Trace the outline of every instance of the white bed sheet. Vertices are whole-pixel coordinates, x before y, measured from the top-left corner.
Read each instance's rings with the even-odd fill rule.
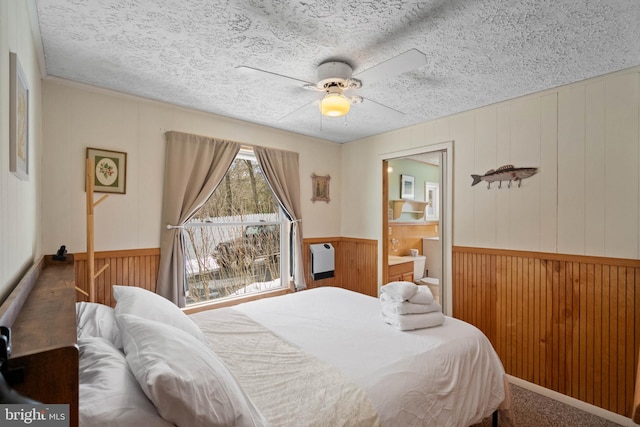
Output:
[[[388,325],[382,320],[379,300],[375,298],[337,288],[327,287],[304,291],[276,298],[264,299],[238,305],[233,308],[266,327],[282,338],[335,367],[365,391],[378,412],[382,424],[386,426],[423,425],[454,426],[466,426],[479,422],[496,410],[505,397],[504,369],[492,346],[484,334],[473,326],[448,316],[440,327],[403,332]]]

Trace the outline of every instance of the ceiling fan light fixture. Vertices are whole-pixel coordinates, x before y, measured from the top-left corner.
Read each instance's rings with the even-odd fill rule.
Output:
[[[345,115],[349,112],[351,103],[345,96],[340,93],[333,93],[331,92],[326,94],[324,98],[321,101],[319,106],[321,114],[330,117],[340,117]]]

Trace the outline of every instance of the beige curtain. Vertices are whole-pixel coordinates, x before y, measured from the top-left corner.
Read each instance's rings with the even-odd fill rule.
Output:
[[[171,131],[167,135],[161,235],[161,252],[157,288],[157,293],[172,301],[180,307],[185,307],[184,245],[182,225],[206,202],[225,175],[240,149],[240,143]],[[167,229],[167,225],[178,227]]]
[[[295,289],[302,289],[306,287],[304,275],[302,251],[303,243],[302,228],[301,224],[302,218],[300,195],[299,158],[298,153],[259,147],[254,147],[254,153],[261,167],[270,186],[287,215],[292,222],[293,244],[293,276]]]

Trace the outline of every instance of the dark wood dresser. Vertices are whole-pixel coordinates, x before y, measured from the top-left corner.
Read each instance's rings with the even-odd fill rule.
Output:
[[[76,299],[73,262],[72,258],[67,262],[53,262],[50,256],[46,256],[32,267],[3,304],[0,319],[4,326],[10,326],[12,331],[12,351],[8,363],[9,369],[23,369],[25,380],[12,386],[19,393],[45,404],[70,404],[70,426],[78,426],[78,372],[79,364],[75,305]]]

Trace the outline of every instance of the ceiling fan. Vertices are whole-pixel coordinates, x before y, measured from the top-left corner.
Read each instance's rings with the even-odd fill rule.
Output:
[[[416,49],[411,49],[365,70],[354,74],[351,66],[343,61],[327,61],[320,64],[316,70],[316,83],[310,82],[268,71],[246,66],[238,66],[237,69],[247,74],[259,75],[271,80],[276,80],[284,83],[297,85],[305,89],[325,93],[321,99],[313,101],[312,104],[319,104],[319,108],[322,115],[330,117],[340,117],[346,115],[350,110],[351,105],[362,104],[367,104],[369,108],[380,109],[387,113],[403,115],[402,112],[364,97],[345,93],[362,88],[364,83],[368,84],[395,76],[421,67],[426,65],[426,55]],[[281,120],[292,115],[310,105],[306,104],[284,116]]]

